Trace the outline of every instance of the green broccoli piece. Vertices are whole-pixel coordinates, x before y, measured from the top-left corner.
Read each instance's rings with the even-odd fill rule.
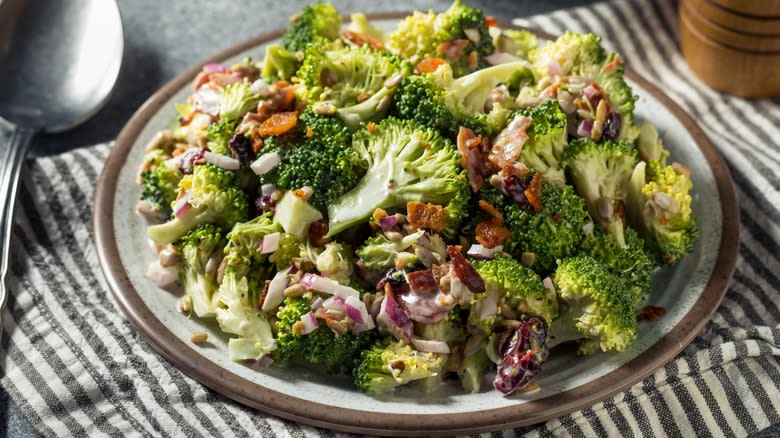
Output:
[[[217,154],[228,155],[233,155],[229,146],[230,141],[233,137],[238,121],[224,118],[218,121],[211,123],[208,128],[206,136],[207,138],[207,146],[210,151]]]
[[[527,30],[511,29],[501,29],[499,33],[493,38],[494,45],[497,52],[502,52],[509,53],[524,59],[529,59],[529,53],[539,48],[538,39],[535,34]]]
[[[437,14],[431,11],[425,13],[417,11],[400,22],[398,28],[389,38],[389,46],[392,51],[408,59],[415,64],[427,58],[436,57],[444,59],[451,64],[455,76],[462,76],[487,66],[486,57],[493,53],[495,49],[482,11],[460,3],[460,0],[456,0],[445,12]],[[462,49],[455,51],[446,50],[447,45],[462,44]]]
[[[269,256],[269,260],[275,263],[278,272],[291,266],[294,258],[302,257],[301,256],[300,240],[294,235],[287,233],[282,233],[280,237],[279,248],[274,253]]]
[[[281,161],[274,169],[259,178],[262,183],[272,183],[282,189],[293,190],[308,186],[314,190],[308,201],[311,205],[323,212],[327,211],[328,206],[356,185],[365,172],[365,161],[351,147],[352,133],[338,118],[317,115],[310,108],[302,113],[299,121],[302,131],[298,145],[285,145],[284,141],[265,145],[262,153],[277,152],[281,154]]]
[[[511,232],[511,236],[503,243],[504,250],[531,267],[535,271],[543,275],[554,270],[556,259],[573,255],[579,246],[582,236],[582,229],[587,217],[584,200],[574,192],[571,186],[554,184],[541,180],[541,210],[537,213],[532,207],[518,204],[513,198],[505,195],[488,184],[478,193],[481,197],[502,211],[505,222],[504,226]],[[524,179],[519,177],[510,177],[508,187],[518,196],[523,195],[525,185],[516,183],[531,181],[533,177],[530,173]],[[522,190],[514,189],[519,186]]]
[[[645,248],[644,240],[631,228],[626,226],[624,233],[626,246],[621,248],[613,235],[596,228],[585,237],[577,254],[590,256],[599,262],[611,273],[620,279],[630,291],[636,309],[641,309],[650,290],[655,264],[654,256]]]
[[[553,346],[571,340],[579,340],[579,354],[590,354],[599,348],[603,351],[623,351],[634,342],[637,331],[637,319],[634,307],[634,300],[629,290],[599,262],[589,256],[579,256],[561,260],[554,276],[554,283],[557,289],[562,309],[559,317],[551,323],[548,335],[548,345]]]
[[[261,77],[266,81],[270,83],[277,81],[290,81],[300,66],[300,63],[295,54],[288,51],[278,44],[272,44],[266,47],[265,57],[263,63],[263,67],[261,71]]]
[[[301,319],[301,317],[312,310],[308,300],[300,297],[287,297],[277,312],[276,328],[278,349],[275,354],[279,360],[288,360],[297,357],[310,364],[322,366],[329,372],[335,373],[352,371],[359,352],[369,347],[374,341],[375,332],[369,331],[356,334],[349,332],[342,334],[338,334],[325,325],[323,321],[319,319],[320,326],[309,333],[304,335],[296,331],[294,327]]]
[[[454,145],[434,130],[409,121],[388,118],[372,128],[358,131],[353,138],[353,148],[362,160],[369,164],[365,175],[354,188],[328,206],[329,220],[329,235],[334,235],[352,226],[366,221],[377,208],[405,208],[408,201],[416,201],[447,205],[468,186],[464,170],[460,167],[460,157]]]
[[[444,355],[419,352],[415,350],[403,341],[393,342],[387,339],[375,343],[371,348],[363,350],[353,371],[354,382],[357,389],[367,393],[384,393],[392,391],[397,387],[413,381],[438,375],[446,359]]]
[[[623,234],[624,225],[620,213],[623,208],[623,202],[626,198],[629,179],[638,160],[637,150],[629,143],[605,141],[599,144],[587,138],[574,141],[566,148],[564,155],[565,166],[569,176],[569,181],[574,187],[577,193],[584,198],[588,211],[595,222],[614,235],[620,247],[625,247],[626,243]]]
[[[139,199],[150,202],[154,210],[158,212],[161,218],[169,218],[172,213],[172,205],[175,201],[178,193],[178,185],[183,175],[178,169],[173,169],[157,159],[153,159],[150,168],[140,173],[141,187],[141,195]]]
[[[499,306],[504,305],[515,311],[520,315],[539,316],[550,322],[558,315],[557,303],[550,292],[544,285],[538,274],[513,259],[497,255],[493,259],[485,260],[472,260],[471,262],[485,283],[486,293],[497,293]],[[474,320],[475,310],[472,305],[472,314],[469,319]],[[479,309],[476,309],[476,319],[479,319]]]
[[[147,232],[149,238],[162,245],[174,242],[190,230],[206,223],[213,223],[224,228],[232,227],[236,223],[245,220],[247,216],[248,206],[246,195],[235,183],[235,174],[208,163],[193,166],[193,173],[191,177],[183,178],[179,185],[180,189],[190,190],[191,196],[189,203],[191,207],[187,211],[165,223],[148,227]]]
[[[243,81],[230,84],[225,87],[220,98],[219,113],[222,119],[234,121],[240,119],[248,112],[256,107],[260,100],[260,96],[253,91],[249,82],[245,78]]]
[[[231,360],[237,361],[249,359],[256,360],[276,349],[276,342],[273,336],[271,324],[266,316],[259,308],[259,297],[265,281],[272,277],[274,270],[266,254],[262,254],[258,251],[266,235],[281,231],[279,225],[273,222],[270,214],[266,213],[246,222],[236,224],[227,236],[228,241],[225,251],[225,266],[223,279],[216,295],[217,304],[216,319],[223,332],[238,336],[229,340],[228,345]]]
[[[649,163],[641,162],[635,167],[630,179],[626,204],[626,213],[629,224],[637,228],[660,263],[674,264],[692,251],[699,236],[699,231],[691,209],[692,197],[690,193],[692,186],[689,171],[680,165],[666,165],[661,161],[650,161]]]
[[[337,108],[337,113],[351,129],[356,130],[361,123],[382,118],[390,110],[393,94],[397,87],[397,81],[387,81],[395,76],[408,74],[412,67],[404,59],[383,51],[374,50],[367,46],[358,48],[342,47],[323,47],[312,45],[307,48],[303,63],[297,74],[301,84],[296,90],[297,98],[310,106],[327,102]]]
[[[291,22],[282,38],[282,46],[288,51],[293,52],[304,51],[309,44],[316,45],[323,45],[338,38],[342,19],[341,15],[331,3],[314,3],[303,8],[300,14],[291,19]]]
[[[412,233],[399,240],[390,240],[383,234],[378,234],[367,239],[358,250],[357,253],[365,268],[378,271],[382,271],[395,266],[396,260],[403,251],[411,257],[413,251],[407,252],[414,244],[419,239],[420,235],[416,233]]]
[[[560,184],[565,184],[565,176],[562,163],[563,152],[567,144],[567,115],[560,110],[557,100],[548,100],[538,106],[526,108],[518,111],[518,114],[531,119],[531,124],[526,132],[529,138],[523,146],[520,156],[520,161],[542,173],[549,181]]]
[[[365,14],[361,13],[352,13],[350,16],[350,23],[348,27],[348,30],[370,36],[381,42],[385,42],[386,37],[383,31],[370,23]]]
[[[209,263],[218,263],[221,259],[223,250],[226,245],[225,233],[221,229],[207,223],[191,231],[175,244],[182,260],[182,267],[179,275],[182,286],[192,305],[193,310],[197,316],[202,318],[215,316],[217,307],[216,292],[218,285],[216,277],[216,268],[207,273]]]
[[[477,133],[490,136],[497,134],[505,125],[510,111],[502,105],[494,105],[490,108],[485,107],[492,89],[512,78],[514,74],[527,68],[528,64],[524,60],[485,68],[457,79],[453,79],[452,70],[446,63],[439,67],[435,72],[405,77],[402,81],[395,98],[395,111],[399,118],[413,120],[420,124],[441,130],[448,137],[455,138],[461,126],[471,129]]]
[[[484,347],[475,353],[462,359],[461,366],[458,370],[458,375],[464,390],[467,393],[474,394],[480,392],[482,380],[490,364],[490,361]]]

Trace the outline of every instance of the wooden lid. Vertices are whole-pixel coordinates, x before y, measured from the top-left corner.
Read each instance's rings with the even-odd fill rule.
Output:
[[[715,3],[715,1],[726,2],[732,4],[741,2],[729,0],[682,0],[681,3],[687,3],[704,17],[712,22],[730,30],[737,32],[754,35],[770,35],[780,37],[780,13],[776,16],[770,15],[757,16],[744,14],[724,7],[720,4]],[[771,4],[780,3],[775,0],[766,1],[756,0],[760,4]]]
[[[726,9],[739,14],[770,18],[780,18],[780,0],[711,0],[716,4]]]
[[[759,52],[773,52],[780,53],[780,36],[749,34],[735,31],[711,21],[700,12],[688,1],[683,1],[680,5],[680,15],[686,15],[688,20],[694,28],[704,35],[719,43],[739,50],[743,50]]]

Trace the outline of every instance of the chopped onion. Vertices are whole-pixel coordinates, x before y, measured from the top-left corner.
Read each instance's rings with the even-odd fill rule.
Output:
[[[583,89],[583,93],[588,99],[592,99],[599,91],[591,84],[590,84]]]
[[[580,137],[590,137],[593,124],[593,122],[589,120],[584,120],[578,125],[577,130],[577,136]]]
[[[322,297],[318,296],[316,296],[312,301],[310,305],[315,310],[323,307],[323,305],[324,301]]]
[[[266,98],[271,96],[277,93],[278,89],[273,85],[269,84],[262,79],[259,79],[252,83],[251,87],[251,91],[260,96]]]
[[[191,206],[189,202],[192,197],[192,191],[187,191],[183,196],[176,201],[173,207],[174,213],[177,218],[180,217],[188,211],[190,210]]]
[[[385,329],[395,337],[400,340],[410,341],[413,333],[413,324],[411,320],[404,310],[400,307],[391,294],[386,294],[383,298],[379,313],[376,319],[377,324]]]
[[[178,267],[163,267],[158,259],[152,262],[148,267],[145,276],[155,284],[162,288],[166,288],[176,283],[178,279],[179,271]]]
[[[270,171],[274,168],[279,164],[281,160],[281,156],[276,152],[271,152],[262,155],[256,159],[253,163],[250,164],[250,168],[255,174],[260,175],[265,174]]]
[[[269,311],[279,306],[284,300],[284,291],[288,285],[288,274],[292,268],[289,267],[276,273],[270,282],[266,296],[261,307],[261,311]]]
[[[486,320],[496,315],[498,311],[498,298],[497,294],[493,291],[488,293],[480,303],[480,320]]]
[[[357,323],[364,324],[366,320],[365,316],[369,315],[364,303],[356,297],[349,296],[345,300],[345,306],[348,317]]]
[[[220,101],[220,93],[218,92],[207,84],[198,88],[198,89],[194,96],[194,108],[208,115],[215,116],[219,113]]]
[[[228,67],[215,63],[211,63],[203,66],[202,71],[205,73],[224,73],[229,71]]]
[[[334,280],[310,273],[304,274],[299,283],[308,289],[326,293],[346,298],[350,296],[359,297],[359,292],[351,287],[345,286],[340,284]]]
[[[308,312],[301,317],[301,321],[303,324],[303,329],[300,334],[304,335],[310,333],[319,327],[317,320],[313,312]]]
[[[266,183],[261,186],[261,192],[262,196],[270,196],[276,191],[276,187],[275,185],[270,183]]]
[[[260,250],[260,254],[266,254],[275,252],[279,247],[280,238],[281,234],[278,232],[274,232],[276,233],[271,233],[264,236],[263,239]]]
[[[583,235],[587,236],[589,235],[593,232],[594,228],[594,224],[593,222],[589,222],[582,226],[582,231]]]
[[[510,53],[504,52],[496,52],[485,57],[485,59],[489,64],[493,65],[497,65],[510,63],[515,62],[522,61],[522,59]]]
[[[553,59],[548,61],[547,65],[548,69],[548,74],[551,76],[562,76],[563,72],[560,63],[556,60]]]
[[[447,343],[442,341],[431,340],[427,340],[415,337],[411,339],[414,346],[418,351],[425,352],[444,354],[450,354],[450,349]]]
[[[481,39],[480,31],[474,28],[468,28],[463,31],[467,38],[476,44],[478,44]]]
[[[383,216],[385,217],[380,218],[379,222],[380,228],[381,226],[382,231],[386,232],[391,230],[397,223],[398,219],[396,215]]]
[[[322,303],[322,307],[327,310],[332,310],[345,311],[345,302],[343,297],[337,296],[331,296]]]
[[[246,359],[246,364],[257,368],[267,368],[271,366],[274,361],[271,356],[266,354],[261,357],[257,359]]]
[[[467,250],[467,255],[475,258],[486,259],[491,259],[498,253],[503,251],[503,245],[498,245],[492,248],[487,248],[482,245],[478,244],[474,244]]]
[[[209,151],[204,151],[204,157],[205,161],[216,166],[226,170],[232,171],[240,169],[240,161],[234,158],[225,155],[217,154],[213,153]]]

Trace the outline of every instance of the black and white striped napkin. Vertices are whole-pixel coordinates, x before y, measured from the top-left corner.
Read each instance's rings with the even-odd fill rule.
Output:
[[[47,436],[335,436],[339,434],[289,422],[246,408],[203,387],[160,357],[134,330],[111,299],[95,255],[91,222],[94,185],[111,145],[100,145],[30,162],[24,173],[13,234],[13,263],[8,284],[11,292],[3,319],[0,383],[36,428]],[[741,221],[741,244],[734,278],[725,299],[702,333],[676,359],[633,387],[592,407],[531,427],[505,431],[498,435],[563,436],[743,436],[780,422],[780,224],[780,100],[744,100],[712,91],[691,75],[678,49],[675,2],[667,1],[607,3],[517,21],[556,34],[568,29],[579,32],[592,31],[602,36],[607,46],[623,54],[629,66],[658,85],[696,119],[725,157],[737,187]]]

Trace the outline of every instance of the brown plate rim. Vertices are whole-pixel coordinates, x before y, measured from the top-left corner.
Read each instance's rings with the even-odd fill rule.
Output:
[[[645,378],[669,361],[687,346],[709,320],[723,298],[735,268],[739,228],[735,190],[728,170],[718,151],[691,117],[653,84],[627,69],[626,75],[664,104],[687,129],[703,154],[715,177],[723,217],[722,236],[713,272],[700,297],[682,320],[659,341],[622,367],[579,387],[522,405],[462,414],[389,414],[334,407],[304,400],[271,390],[241,377],[208,360],[175,335],[154,316],[134,288],[122,265],[114,234],[113,211],[118,175],[132,146],[146,124],[171,96],[191,81],[203,65],[223,60],[282,35],[283,29],[263,34],[223,51],[188,69],[167,83],[141,106],[122,129],[100,175],[96,189],[93,222],[95,241],[99,262],[115,301],[131,323],[160,354],[189,376],[212,389],[232,399],[257,409],[280,417],[310,425],[348,432],[387,435],[447,435],[498,430],[529,425],[560,416],[595,404]],[[406,13],[368,14],[374,20],[402,18]],[[537,32],[541,37],[552,38],[547,34]],[[504,27],[517,27],[507,23],[500,23]]]

